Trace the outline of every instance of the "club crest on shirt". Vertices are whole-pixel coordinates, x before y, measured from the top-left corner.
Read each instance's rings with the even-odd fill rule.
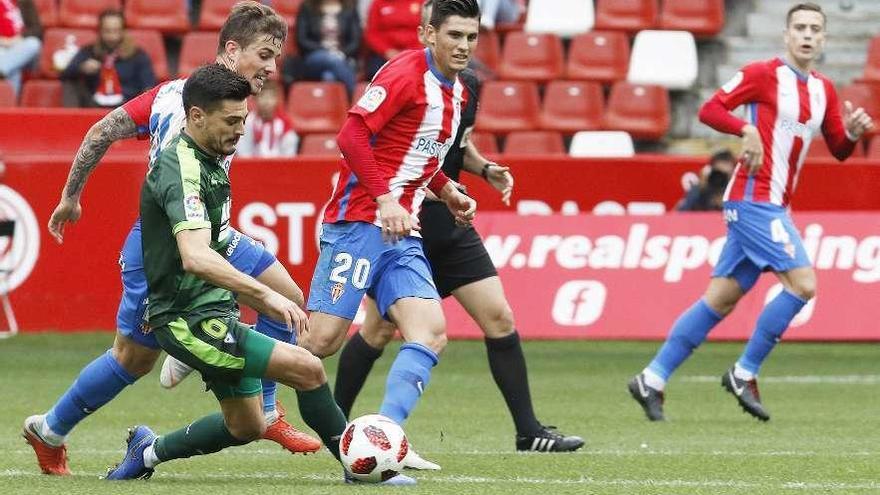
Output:
[[[188,221],[200,221],[205,219],[204,208],[201,200],[198,195],[190,195],[185,198],[184,203],[185,215]]]
[[[344,286],[341,282],[337,282],[332,286],[330,291],[332,303],[335,304],[341,297],[344,293]]]
[[[371,85],[364,94],[358,101],[357,105],[369,112],[375,111],[385,100],[387,96],[387,92],[384,87]]]

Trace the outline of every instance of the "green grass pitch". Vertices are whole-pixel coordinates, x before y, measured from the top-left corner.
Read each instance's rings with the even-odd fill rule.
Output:
[[[574,454],[515,454],[512,423],[488,371],[483,344],[478,342],[451,342],[435,373],[430,387],[405,428],[418,452],[444,466],[439,473],[416,473],[420,485],[393,490],[413,494],[511,494],[515,493],[630,494],[757,494],[880,493],[880,416],[880,347],[873,345],[782,344],[762,371],[761,391],[774,419],[763,425],[745,415],[719,385],[719,377],[739,354],[742,344],[706,344],[677,374],[668,388],[665,424],[649,424],[625,390],[626,381],[648,361],[656,349],[657,343],[593,342],[525,342],[533,394],[539,418],[588,440],[584,450]],[[141,422],[165,433],[217,408],[199,379],[190,379],[173,392],[160,389],[157,369],[78,427],[68,441],[72,477],[56,478],[39,475],[32,452],[19,435],[24,417],[46,410],[82,367],[111,343],[111,333],[70,335],[22,335],[0,343],[0,494],[157,494],[168,495],[376,493],[384,487],[342,485],[340,469],[326,452],[307,457],[286,455],[277,445],[263,441],[214,455],[162,464],[151,481],[110,483],[97,478],[122,456],[126,427]],[[378,410],[387,369],[395,350],[391,348],[377,366],[356,406],[357,415]],[[285,389],[279,393],[299,426],[294,395]],[[337,362],[332,358],[325,363],[332,382]]]

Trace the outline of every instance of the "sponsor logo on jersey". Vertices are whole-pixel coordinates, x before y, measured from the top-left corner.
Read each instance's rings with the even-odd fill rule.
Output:
[[[385,100],[387,96],[387,92],[383,86],[373,86],[371,85],[357,103],[358,106],[370,112],[374,112]]]
[[[331,288],[331,299],[333,304],[337,303],[338,301],[344,293],[345,289],[344,288],[344,284],[337,282]]]
[[[185,215],[187,220],[196,221],[205,220],[206,217],[204,207],[201,198],[197,195],[190,195],[184,199]]]
[[[424,153],[432,157],[441,157],[445,156],[450,146],[449,144],[440,142],[432,139],[423,138],[419,138],[416,142],[414,149],[417,151]]]

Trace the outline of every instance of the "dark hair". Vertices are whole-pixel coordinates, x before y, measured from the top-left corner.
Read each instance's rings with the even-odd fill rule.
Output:
[[[245,48],[255,42],[259,35],[269,35],[284,41],[286,37],[288,28],[286,22],[270,7],[255,1],[247,0],[237,3],[233,6],[228,17],[221,28],[218,45],[217,54],[224,53],[226,43],[231,40],[237,42],[241,47]]]
[[[459,16],[465,18],[474,18],[479,21],[481,13],[477,0],[435,0],[433,3],[433,9],[429,25],[438,30],[446,19],[451,16]]]
[[[223,100],[244,101],[251,93],[251,86],[247,79],[231,70],[219,64],[210,64],[197,68],[185,82],[182,95],[184,110],[188,114],[190,109],[195,106],[200,108],[206,112],[211,112],[221,105]]]
[[[99,15],[98,19],[98,23],[99,29],[105,18],[110,17],[118,17],[122,22],[124,29],[126,26],[125,18],[122,11],[117,9],[107,9],[102,11]]]
[[[430,9],[432,9],[434,4],[434,0],[426,0],[422,3],[421,12],[421,16],[420,25],[423,27],[430,23],[430,16],[426,15]]]
[[[305,7],[309,9],[313,12],[320,14],[321,13],[320,8],[323,0],[304,0],[302,7]],[[342,10],[347,10],[355,7],[355,3],[354,0],[341,0]]]
[[[786,27],[790,24],[793,14],[798,11],[811,11],[821,13],[823,21],[823,26],[826,24],[827,20],[825,12],[821,9],[823,8],[817,4],[810,2],[804,3],[799,3],[790,8],[787,14],[786,19]]]
[[[714,153],[710,158],[710,164],[714,164],[719,161],[726,161],[732,163],[736,163],[737,159],[736,158],[731,151],[727,149],[723,149]]]

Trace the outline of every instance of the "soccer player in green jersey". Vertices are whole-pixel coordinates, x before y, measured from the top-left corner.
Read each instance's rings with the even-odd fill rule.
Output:
[[[160,154],[142,187],[140,203],[144,265],[149,287],[148,321],[150,330],[168,354],[200,371],[207,385],[220,402],[221,412],[209,415],[167,435],[157,436],[146,425],[131,428],[124,460],[108,472],[107,480],[148,478],[160,462],[216,452],[229,446],[245,444],[260,438],[266,428],[261,403],[261,378],[265,377],[296,389],[302,419],[317,432],[326,446],[338,459],[338,438],[345,428],[345,418],[333,400],[321,361],[306,350],[259,334],[238,321],[236,299],[271,317],[308,332],[307,322],[294,302],[233,267],[223,255],[229,239],[230,183],[222,160],[233,153],[244,128],[250,86],[247,79],[216,63],[198,69],[185,83],[182,96],[186,119],[184,130]]]

